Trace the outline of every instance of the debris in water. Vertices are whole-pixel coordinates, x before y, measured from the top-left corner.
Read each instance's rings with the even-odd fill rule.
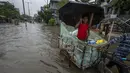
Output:
[[[51,73],[53,73],[47,70],[46,71],[46,72]]]
[[[58,73],[62,73],[58,70],[57,71]]]
[[[46,65],[52,67],[56,69],[59,69],[55,66],[47,63],[42,60],[39,61]]]

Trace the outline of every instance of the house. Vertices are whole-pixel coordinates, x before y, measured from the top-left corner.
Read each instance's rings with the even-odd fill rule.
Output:
[[[5,5],[7,2],[8,1],[0,1],[0,5]]]
[[[56,13],[57,9],[58,11],[59,5],[58,7],[58,2],[62,1],[60,0],[50,0],[50,2],[49,6],[53,13]]]
[[[57,25],[59,21],[59,15],[58,17],[57,10],[59,9],[58,2],[62,1],[60,0],[50,0],[49,8],[51,9],[53,17],[55,18],[56,22]]]

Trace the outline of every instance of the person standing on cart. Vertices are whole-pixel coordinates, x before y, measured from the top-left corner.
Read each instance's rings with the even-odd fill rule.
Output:
[[[78,32],[77,36],[79,40],[86,41],[88,37],[89,33],[89,29],[88,18],[86,15],[83,15],[81,19],[80,17],[80,20],[76,25],[75,27],[78,28]]]

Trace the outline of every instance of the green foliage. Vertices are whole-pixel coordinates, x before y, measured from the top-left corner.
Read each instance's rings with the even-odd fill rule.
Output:
[[[35,17],[34,16],[34,20],[37,22],[42,22],[42,18],[38,15]]]
[[[6,17],[7,18],[14,18],[12,19],[16,18],[19,18],[20,15],[18,10],[13,6],[15,5],[10,4],[12,3],[7,2],[3,5],[0,5],[0,15],[2,15]]]
[[[44,5],[43,7],[45,10],[49,9],[49,6],[48,5]]]
[[[52,13],[48,6],[46,4],[44,7],[44,11],[42,12],[43,11],[38,11],[38,15],[47,23],[48,23],[50,18],[52,17]]]
[[[51,25],[55,25],[55,19],[53,18],[52,17],[49,21],[50,26]]]

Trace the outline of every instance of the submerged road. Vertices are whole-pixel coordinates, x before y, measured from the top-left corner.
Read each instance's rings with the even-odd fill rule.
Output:
[[[6,24],[0,24],[0,73],[96,73],[91,69],[83,71],[79,69],[75,66],[73,65],[70,69],[68,66],[68,62],[66,61],[61,62],[62,58],[59,54],[60,49],[56,47],[58,46],[57,41],[58,41],[57,39],[59,31],[59,27],[57,26],[44,26],[43,24],[33,23],[35,24],[30,23],[24,24],[26,23],[20,23],[20,25]]]

